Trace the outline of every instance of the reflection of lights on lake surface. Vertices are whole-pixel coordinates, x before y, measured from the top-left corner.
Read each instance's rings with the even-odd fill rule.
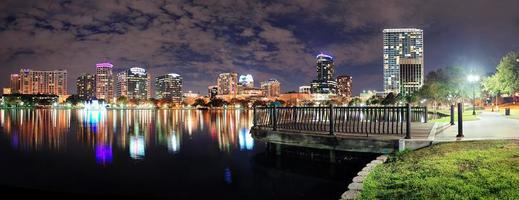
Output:
[[[249,133],[249,129],[245,128],[241,128],[239,134],[239,140],[240,150],[252,150],[254,145],[254,142],[252,137]]]
[[[180,147],[180,141],[176,134],[174,132],[173,134],[169,136],[168,145],[168,149],[169,151],[174,153],[179,151]]]
[[[227,167],[224,171],[224,180],[227,184],[231,184],[232,182],[232,177],[231,170],[228,168]]]
[[[95,151],[97,164],[105,165],[106,164],[110,164],[112,161],[112,147],[109,145],[97,145]]]
[[[130,153],[130,157],[134,159],[140,159],[144,158],[145,154],[145,150],[144,137],[142,136],[130,136],[129,149]]]

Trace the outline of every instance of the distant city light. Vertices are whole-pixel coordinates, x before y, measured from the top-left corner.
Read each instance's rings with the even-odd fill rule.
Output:
[[[111,68],[114,66],[110,63],[99,63],[95,65],[97,66],[95,67],[100,68]]]

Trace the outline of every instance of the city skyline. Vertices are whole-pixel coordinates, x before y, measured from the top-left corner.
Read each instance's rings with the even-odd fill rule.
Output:
[[[426,73],[442,67],[456,65],[479,70],[484,74],[491,71],[505,53],[512,50],[518,50],[516,33],[519,28],[515,25],[518,15],[513,8],[518,7],[516,1],[502,1],[493,4],[494,9],[485,12],[487,5],[482,1],[440,1],[434,2],[394,1],[383,5],[376,1],[319,3],[303,1],[299,2],[273,3],[251,2],[233,3],[225,1],[218,4],[209,2],[184,2],[170,3],[162,1],[119,2],[111,1],[69,2],[7,1],[1,6],[0,37],[10,39],[1,41],[0,74],[13,74],[20,68],[32,68],[36,70],[66,69],[71,77],[77,77],[82,73],[95,73],[90,67],[99,62],[107,61],[116,65],[114,71],[122,70],[118,66],[145,66],[150,74],[178,73],[184,77],[186,90],[204,92],[213,81],[202,77],[215,77],[220,73],[234,71],[240,74],[251,74],[258,80],[276,79],[283,83],[285,91],[295,90],[315,78],[313,57],[322,51],[335,57],[336,74],[348,74],[362,81],[355,84],[353,93],[358,94],[363,89],[382,90],[382,29],[395,27],[399,28],[414,27],[424,30],[425,43],[432,44],[424,46]],[[9,85],[8,80],[0,79],[0,85]],[[69,78],[68,85],[74,85],[74,80]],[[73,93],[73,87],[68,87],[69,93]]]

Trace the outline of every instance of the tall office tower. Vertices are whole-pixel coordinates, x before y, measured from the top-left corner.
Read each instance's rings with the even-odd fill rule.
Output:
[[[238,88],[237,85],[238,81],[238,77],[237,73],[225,73],[219,74],[217,81],[218,91],[218,95],[234,95],[234,97],[237,93]]]
[[[80,76],[79,76],[76,81],[76,85],[77,93],[80,99],[85,100],[91,100],[95,98],[96,91],[95,88],[96,82],[95,75],[88,74],[84,74]]]
[[[239,83],[238,84],[243,87],[248,88],[252,88],[254,87],[254,83],[253,76],[250,74],[246,74],[248,75],[240,75],[239,79]]]
[[[176,102],[181,102],[182,100],[182,77],[177,74],[172,73],[164,75],[155,78],[155,95],[157,99],[165,99],[172,100]]]
[[[37,70],[21,69],[19,74],[20,80],[20,89],[22,94],[40,94],[63,95],[67,95],[67,71],[65,70],[35,71]]]
[[[129,99],[144,100],[151,98],[150,77],[147,73],[145,69],[136,67],[134,67],[122,72],[117,74],[116,93],[117,97],[125,96]]]
[[[351,76],[345,75],[340,75],[342,76],[338,76],[336,80],[337,84],[337,95],[343,97],[350,98],[352,94],[352,80]]]
[[[336,94],[336,83],[333,77],[334,73],[334,66],[333,57],[322,53],[316,56],[317,79],[311,82],[311,93],[324,94]]]
[[[110,63],[99,63],[97,64],[96,65],[96,78],[95,76],[96,81],[95,85],[96,91],[96,95],[95,95],[97,99],[103,99],[110,102],[113,100],[114,96],[114,79],[113,70],[112,72],[113,65]]]
[[[423,86],[424,79],[423,52],[423,29],[408,28],[406,29],[383,29],[384,41],[383,53],[384,61],[384,93],[388,93],[392,92],[396,94],[403,92],[404,94],[408,94],[419,89]],[[401,77],[402,75],[406,77]]]
[[[212,85],[214,86],[209,86],[208,89],[208,94],[210,98],[211,99],[216,98],[216,95],[218,95],[218,86],[216,85]]]
[[[22,92],[19,90],[21,90],[20,85],[20,78],[19,74],[11,74],[10,77],[10,85],[11,93],[13,94]]]
[[[311,93],[311,86],[306,86],[306,85],[304,86],[300,86],[299,89],[299,93],[309,93],[307,94]]]
[[[263,90],[264,96],[269,97],[276,97],[280,95],[280,82],[274,79],[270,79],[267,81],[261,82],[261,89]]]

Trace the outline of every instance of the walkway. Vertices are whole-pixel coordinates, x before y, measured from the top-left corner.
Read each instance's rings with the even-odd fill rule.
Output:
[[[514,119],[510,119],[502,115],[502,113],[488,112],[483,112],[478,116],[479,120],[473,121],[465,121],[463,126],[464,130],[464,137],[460,140],[469,140],[492,139],[519,139],[519,120]],[[458,129],[457,124],[449,127],[436,135],[435,140],[438,141],[452,140],[456,140],[457,130]]]

